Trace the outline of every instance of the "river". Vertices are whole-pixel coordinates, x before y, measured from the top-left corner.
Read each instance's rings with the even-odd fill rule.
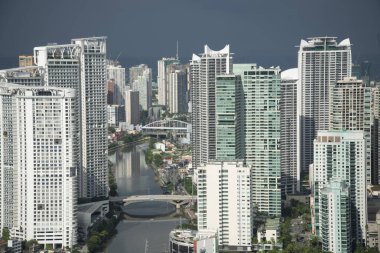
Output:
[[[144,253],[146,246],[149,253],[159,253],[168,252],[168,233],[180,223],[180,219],[176,218],[162,217],[160,218],[132,219],[123,219],[117,226],[118,233],[109,243],[106,248],[105,252],[110,253]],[[109,155],[109,159],[114,165],[113,169],[118,187],[118,195],[134,195],[157,194],[162,194],[162,190],[155,180],[155,175],[153,171],[145,162],[145,155],[144,151],[148,149],[148,144],[144,143],[127,149],[121,149]],[[155,214],[174,208],[164,203],[141,203],[128,206],[124,210],[128,212],[148,215]]]

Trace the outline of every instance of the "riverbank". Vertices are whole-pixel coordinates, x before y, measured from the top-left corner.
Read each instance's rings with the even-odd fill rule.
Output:
[[[180,223],[187,223],[187,219],[181,217],[186,217],[182,212],[182,208],[167,216],[144,218],[132,218],[125,214],[124,209],[121,213],[120,218],[116,227],[117,233],[107,241],[106,246],[103,252],[107,252],[111,253],[118,252],[129,253],[144,252],[146,240],[150,246],[148,252],[151,253],[162,253],[164,248],[168,246],[168,236],[171,230],[176,228]],[[112,170],[117,187],[117,191],[120,196],[141,195],[159,195],[164,192],[157,181],[156,173],[154,164],[147,164],[145,157],[149,146],[146,140],[130,146],[130,148],[121,147],[109,154],[108,158],[113,163]],[[153,203],[151,207],[144,206],[144,212],[153,214],[159,206]],[[159,248],[153,248],[153,245],[158,245]]]
[[[143,136],[141,138],[135,141],[129,142],[119,141],[111,143],[108,147],[108,153],[111,153],[116,151],[121,148],[126,147],[137,145],[147,142],[151,139],[149,138],[151,137]]]

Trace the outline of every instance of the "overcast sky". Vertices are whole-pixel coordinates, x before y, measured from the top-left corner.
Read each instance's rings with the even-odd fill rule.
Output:
[[[186,63],[192,54],[202,52],[204,43],[216,50],[221,49],[226,44],[230,44],[236,62],[254,62],[266,67],[278,65],[283,69],[296,66],[297,62],[297,46],[301,39],[313,36],[337,36],[339,41],[347,37],[351,39],[354,61],[371,60],[374,68],[380,69],[380,0],[211,0],[75,0],[0,0],[0,68],[14,67],[17,63],[18,54],[31,54],[34,46],[44,45],[50,42],[69,43],[71,38],[104,35],[108,37],[108,57],[115,58],[122,51],[120,59],[124,66],[146,63],[155,69],[157,59],[164,56],[175,56],[177,39],[179,43],[180,58]]]

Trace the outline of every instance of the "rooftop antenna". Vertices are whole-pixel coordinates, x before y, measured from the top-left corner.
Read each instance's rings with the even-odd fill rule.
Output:
[[[148,241],[146,238],[145,247],[145,251],[143,252],[148,253],[148,247],[149,249]]]
[[[177,41],[176,54],[176,59],[179,60],[178,47],[179,49],[178,43],[178,39]]]
[[[116,59],[115,60],[117,63],[118,58],[122,55],[123,51],[121,51],[118,55]]]

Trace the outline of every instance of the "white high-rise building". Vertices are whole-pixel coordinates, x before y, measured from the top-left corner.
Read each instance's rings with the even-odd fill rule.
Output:
[[[10,69],[0,70],[0,81],[2,82],[6,82],[19,84],[27,86],[42,86],[44,83],[44,76],[45,72],[44,68],[37,66],[29,66],[27,67],[22,67]]]
[[[11,231],[11,236],[19,240],[27,240],[36,239],[40,244],[57,248],[71,247],[76,244],[77,227],[76,223],[77,183],[77,169],[75,149],[76,133],[75,115],[77,111],[75,99],[76,93],[74,89],[69,89],[50,87],[29,87],[7,83],[0,83],[0,90],[0,151],[0,230],[6,227]]]
[[[206,165],[201,166],[197,168],[198,174],[198,230],[213,230],[218,231],[219,241],[219,246],[232,250],[241,247],[250,252],[251,246],[252,226],[250,197],[250,189],[251,179],[250,181],[251,169],[248,167],[244,167],[242,162],[211,162]]]
[[[108,196],[107,127],[106,74],[106,37],[94,37],[90,38],[73,39],[71,44],[63,45],[51,45],[34,48],[34,56],[35,64],[45,69],[46,73],[44,79],[45,85],[55,87],[68,87],[73,88],[77,91],[78,101],[76,119],[78,122],[78,140],[80,176],[79,181],[80,197],[85,197],[89,198],[103,196]]]
[[[141,64],[142,65],[131,67],[130,70],[130,80],[131,90],[140,92],[139,93],[139,101],[141,109],[147,111],[152,105],[152,71],[147,65]]]
[[[309,41],[301,40],[300,47],[298,54],[298,62],[299,80],[297,90],[297,171],[301,172],[300,179],[304,178],[308,175],[309,165],[313,163],[313,141],[317,134],[317,131],[329,129],[329,94],[330,88],[334,86],[337,80],[341,80],[345,77],[351,76],[352,65],[350,40],[346,39],[338,44],[335,37],[315,37],[307,39]]]
[[[190,63],[190,77],[192,113],[192,161],[194,168],[198,167],[201,163],[205,163],[216,158],[216,122],[215,109],[215,84],[217,75],[229,74],[232,73],[232,55],[230,52],[230,46],[226,45],[222,50],[218,51],[211,50],[206,44],[203,53],[198,56],[194,54]]]
[[[281,133],[280,137],[281,167],[281,183],[282,195],[293,194],[300,191],[300,173],[297,169],[297,94],[298,68],[293,68],[281,72],[281,90],[280,109]]]
[[[158,60],[158,74],[157,78],[158,92],[158,104],[167,106],[168,104],[168,100],[167,95],[168,97],[168,88],[167,71],[167,67],[172,64],[178,64],[181,62],[177,59],[172,57],[170,58],[163,58],[160,60]]]
[[[373,114],[371,105],[372,97],[372,87],[366,86],[362,80],[358,80],[354,77],[348,77],[337,82],[330,90],[330,109],[329,130],[364,130],[366,141],[366,172],[367,184],[371,184],[372,173],[371,172],[371,137],[373,118]],[[374,168],[374,180],[376,177],[376,170],[379,168]]]
[[[366,143],[364,131],[319,131],[317,137],[314,142],[314,155],[312,191],[313,198],[312,213],[314,222],[313,223],[314,230],[318,236],[322,237],[322,232],[321,228],[323,224],[321,217],[321,212],[323,209],[321,195],[321,191],[332,178],[338,178],[343,180],[350,186],[351,212],[351,225],[352,237],[362,244],[366,244],[367,204],[366,173]]]

